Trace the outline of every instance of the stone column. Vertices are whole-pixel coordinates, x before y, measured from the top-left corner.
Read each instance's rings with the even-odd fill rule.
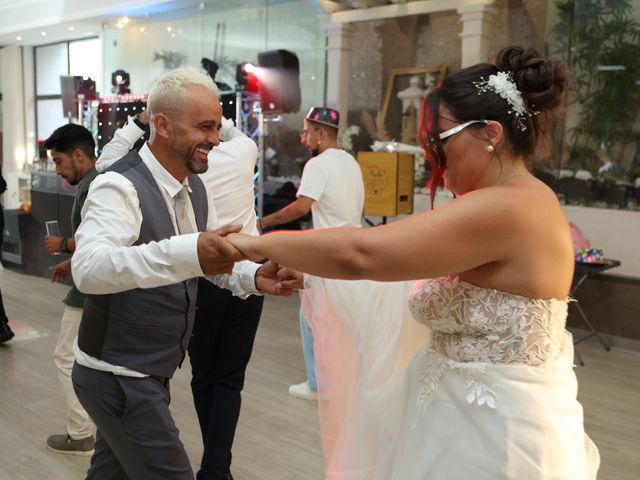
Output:
[[[337,109],[340,114],[340,127],[343,128],[347,126],[348,103],[348,92],[351,43],[354,30],[352,25],[344,23],[335,23],[329,22],[326,27],[327,43],[327,62],[326,85],[326,106]]]
[[[494,0],[487,0],[486,3],[459,6],[458,10],[463,26],[462,32],[460,35],[462,39],[462,44],[461,67],[464,68],[482,62],[486,62],[490,61],[489,55],[491,46],[492,34],[494,28],[496,28],[495,21],[495,8],[492,4]]]

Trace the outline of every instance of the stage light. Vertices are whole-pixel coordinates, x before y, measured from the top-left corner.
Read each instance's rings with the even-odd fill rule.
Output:
[[[236,75],[237,89],[242,91],[255,92],[259,92],[259,81],[257,75],[257,67],[249,62],[242,62],[236,65]]]
[[[111,79],[112,83],[112,93],[119,95],[127,94],[130,93],[130,89],[128,88],[130,84],[130,76],[124,69],[119,69],[112,73]]]

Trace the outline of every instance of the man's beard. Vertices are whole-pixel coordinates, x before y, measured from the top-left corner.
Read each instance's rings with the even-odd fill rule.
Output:
[[[186,164],[187,168],[191,173],[196,174],[205,173],[208,169],[208,161],[202,162],[196,160],[197,148],[201,146],[199,145],[187,151],[185,157],[188,158]]]
[[[189,161],[187,165],[188,170],[192,173],[195,174],[200,174],[206,172],[208,169],[208,163],[202,163],[196,160],[192,157]]]
[[[71,179],[71,180],[64,176],[63,177],[67,182],[69,185],[73,186],[78,185],[78,184],[80,180],[78,173],[78,171],[75,165],[72,165],[73,169],[73,179]]]

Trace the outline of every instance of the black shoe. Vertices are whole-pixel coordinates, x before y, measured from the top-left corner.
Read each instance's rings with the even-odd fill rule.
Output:
[[[8,322],[0,322],[0,344],[4,343],[10,340],[14,337],[14,334],[10,328]]]

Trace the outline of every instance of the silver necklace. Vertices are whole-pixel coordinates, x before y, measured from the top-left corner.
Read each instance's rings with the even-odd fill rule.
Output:
[[[501,178],[494,186],[498,186],[504,183],[514,177],[521,176],[529,176],[532,174],[528,173],[512,173]]]

